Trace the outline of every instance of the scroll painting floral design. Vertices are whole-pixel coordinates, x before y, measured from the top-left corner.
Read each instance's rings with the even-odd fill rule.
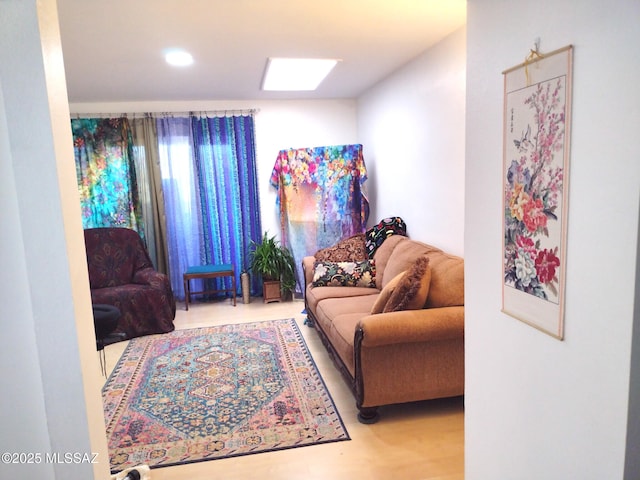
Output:
[[[508,103],[507,113],[510,117],[506,152],[504,202],[504,279],[505,285],[550,302],[559,303],[559,277],[561,265],[561,209],[564,175],[566,77],[562,76],[516,91]],[[514,119],[514,107],[521,118]]]

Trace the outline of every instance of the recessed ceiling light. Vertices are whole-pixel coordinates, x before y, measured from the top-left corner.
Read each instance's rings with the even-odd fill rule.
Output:
[[[328,74],[340,60],[334,59],[281,58],[269,58],[267,64],[262,87],[263,90],[277,91],[308,91],[315,90]]]
[[[165,53],[165,59],[170,65],[175,66],[187,66],[193,64],[193,59],[192,55],[187,52],[183,50],[171,50]]]

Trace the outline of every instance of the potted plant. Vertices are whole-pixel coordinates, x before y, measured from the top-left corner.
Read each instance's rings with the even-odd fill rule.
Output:
[[[277,301],[281,300],[283,295],[289,294],[295,287],[295,262],[292,253],[273,236],[271,238],[265,231],[261,243],[251,242],[252,249],[249,255],[250,259],[251,269],[254,273],[260,275],[263,280],[263,294],[265,303],[276,300]]]

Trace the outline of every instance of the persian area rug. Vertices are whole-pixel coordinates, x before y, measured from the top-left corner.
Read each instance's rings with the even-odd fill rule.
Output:
[[[290,319],[183,330],[132,339],[103,388],[103,399],[112,474],[140,463],[154,468],[345,440],[349,440],[349,436],[295,321]]]

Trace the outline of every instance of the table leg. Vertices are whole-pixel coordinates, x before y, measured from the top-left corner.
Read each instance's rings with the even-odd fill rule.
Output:
[[[186,278],[184,278],[184,283],[185,299],[185,303],[186,311],[188,311],[189,299],[190,295],[189,288],[189,280]]]
[[[232,279],[233,297],[233,302],[234,308],[236,305],[236,282],[235,275],[236,274],[232,273]]]

